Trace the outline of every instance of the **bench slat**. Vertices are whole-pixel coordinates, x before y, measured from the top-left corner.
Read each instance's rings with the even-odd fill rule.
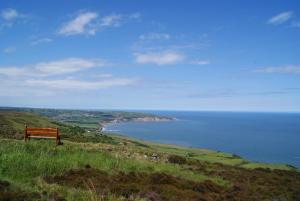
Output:
[[[27,128],[27,130],[26,128],[27,132],[36,131],[44,131],[57,132],[57,129],[53,128]]]
[[[55,136],[58,134],[55,132],[28,132],[27,135],[30,136]]]
[[[52,139],[56,139],[56,137],[52,137],[40,136],[27,136],[30,138],[39,138]]]

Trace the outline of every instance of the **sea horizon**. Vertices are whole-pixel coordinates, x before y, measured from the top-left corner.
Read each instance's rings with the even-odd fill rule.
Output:
[[[202,109],[204,110],[197,109],[193,110],[175,109],[142,109],[136,108],[138,109],[118,108],[78,108],[58,107],[42,107],[22,106],[0,106],[0,108],[5,108],[9,109],[10,108],[14,109],[18,108],[37,109],[47,109],[68,110],[72,110],[93,111],[113,111],[134,112],[140,112],[144,113],[153,112],[218,112],[239,113],[289,113],[300,114],[300,111],[292,111],[286,110],[288,111],[265,110],[267,111],[261,110],[210,110]]]

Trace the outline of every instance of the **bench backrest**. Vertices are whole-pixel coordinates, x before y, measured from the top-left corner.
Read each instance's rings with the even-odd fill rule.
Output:
[[[40,128],[26,127],[25,130],[25,134],[28,136],[43,136],[54,137],[58,137],[58,129],[56,128]]]

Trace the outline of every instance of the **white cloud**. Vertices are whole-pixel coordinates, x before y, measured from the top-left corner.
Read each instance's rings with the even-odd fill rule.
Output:
[[[58,33],[66,36],[82,34],[91,35],[95,35],[98,30],[103,28],[110,27],[118,27],[125,23],[126,22],[135,20],[140,19],[140,15],[139,13],[127,14],[114,14],[108,15],[101,17],[99,17],[98,13],[94,12],[83,12],[70,21],[66,23],[59,29]]]
[[[98,16],[98,14],[94,12],[83,12],[85,13],[81,13],[72,20],[64,24],[60,29],[58,33],[62,35],[67,35],[65,36],[80,34],[88,34],[92,35],[95,34],[95,29],[91,26],[91,22],[97,18]]]
[[[162,53],[147,53],[143,54],[139,53],[134,54],[136,63],[144,64],[149,63],[154,63],[158,65],[176,64],[184,60],[184,56],[178,53],[168,52],[164,52]]]
[[[289,66],[273,67],[267,67],[258,69],[254,72],[263,73],[273,73],[290,74],[300,74],[300,65],[289,65]]]
[[[172,37],[168,34],[164,33],[157,33],[153,32],[151,33],[143,34],[139,36],[139,39],[142,40],[167,40],[171,38]]]
[[[114,14],[103,16],[99,21],[96,26],[97,30],[98,29],[106,27],[118,27],[127,22],[135,20],[139,20],[141,18],[141,14],[139,13],[134,13],[132,14]]]
[[[293,22],[292,25],[294,27],[300,27],[300,21],[295,21],[297,22]]]
[[[120,78],[118,79],[113,79],[98,81],[87,81],[72,79],[51,80],[46,80],[34,79],[26,80],[26,84],[33,86],[41,86],[59,89],[67,89],[84,90],[88,90],[103,89],[118,86],[126,86],[134,84],[137,81],[134,79],[130,79]]]
[[[195,60],[191,62],[191,64],[202,65],[207,65],[211,63],[209,60]]]
[[[55,91],[47,90],[44,89],[46,88],[41,88],[38,86],[34,86],[34,87],[26,85],[24,80],[22,78],[24,77],[17,77],[19,78],[9,80],[5,79],[6,80],[0,80],[1,85],[0,86],[0,97],[15,97],[30,96],[30,97],[34,96],[38,97],[39,96],[47,96],[54,95]]]
[[[49,43],[53,41],[53,39],[49,38],[40,38],[42,39],[38,39],[31,42],[32,47],[33,46],[38,45],[44,43]]]
[[[3,48],[3,52],[7,54],[8,54],[12,53],[16,51],[16,48],[14,47],[8,47],[4,49]]]
[[[130,19],[140,19],[141,18],[141,14],[137,12],[137,13],[130,14],[128,17]]]
[[[104,73],[106,74],[99,74],[93,75],[93,77],[102,78],[109,78],[113,77],[113,75],[108,73]]]
[[[6,20],[12,20],[19,17],[20,15],[17,11],[17,10],[10,8],[8,8],[1,11],[1,17]]]
[[[120,22],[122,18],[122,15],[118,14],[114,14],[106,16],[105,15],[102,19],[101,17],[100,23],[100,26],[104,27],[109,26],[117,27],[121,25],[119,24],[122,22]]]
[[[44,73],[47,75],[64,74],[72,73],[76,72],[90,68],[97,67],[101,67],[107,64],[106,63],[106,62],[100,59],[92,59],[72,58],[68,58],[66,59],[60,60],[47,62],[43,62],[39,63],[34,66],[37,71]]]
[[[107,62],[101,59],[93,59],[73,58],[67,58],[65,59],[46,62],[42,62],[32,65],[25,66],[21,67],[0,67],[0,75],[11,76],[31,75],[33,77],[43,76],[43,77],[47,76],[58,75],[68,74],[89,69],[89,68],[100,67],[107,65],[108,65]]]
[[[207,45],[203,40],[207,41],[207,35],[205,34],[200,36],[200,40],[198,34],[195,39],[193,35],[179,34],[172,34],[161,32],[150,32],[139,35],[138,39],[133,43],[132,48],[133,53],[135,62],[143,64],[146,63],[154,63],[158,65],[174,64],[179,63],[192,64],[203,65],[207,65],[211,62],[208,60],[193,59],[191,56],[200,50],[205,48],[210,45]]]
[[[269,24],[278,25],[283,23],[287,21],[292,17],[293,13],[292,11],[285,11],[287,12],[283,12],[275,16],[274,16],[268,20],[268,22]]]
[[[35,96],[43,96],[50,95],[59,91],[64,94],[64,90],[74,90],[81,91],[106,89],[106,88],[127,86],[135,84],[138,80],[134,78],[114,78],[110,73],[102,74],[97,71],[97,67],[101,67],[107,63],[100,59],[67,58],[65,59],[39,63],[31,65],[17,66],[0,66],[0,90],[5,97],[12,96],[28,96],[28,94]],[[86,70],[84,76],[86,79],[82,78],[82,74],[74,73]],[[88,70],[94,68],[92,72]],[[57,75],[59,76],[52,76]]]
[[[25,74],[26,72],[27,71],[23,68],[13,67],[0,67],[0,75],[11,76],[20,76]]]
[[[18,23],[19,24],[27,24],[30,19],[30,17],[29,16],[19,12],[15,9],[9,8],[5,8],[7,9],[0,10],[0,30],[3,29],[12,27],[13,25]]]

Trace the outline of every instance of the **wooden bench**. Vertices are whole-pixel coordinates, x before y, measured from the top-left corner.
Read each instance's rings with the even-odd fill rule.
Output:
[[[24,135],[24,139],[26,143],[31,138],[43,138],[56,139],[56,144],[59,145],[60,143],[60,138],[58,128],[36,128],[30,127],[32,128],[27,127],[27,125],[25,126]]]

